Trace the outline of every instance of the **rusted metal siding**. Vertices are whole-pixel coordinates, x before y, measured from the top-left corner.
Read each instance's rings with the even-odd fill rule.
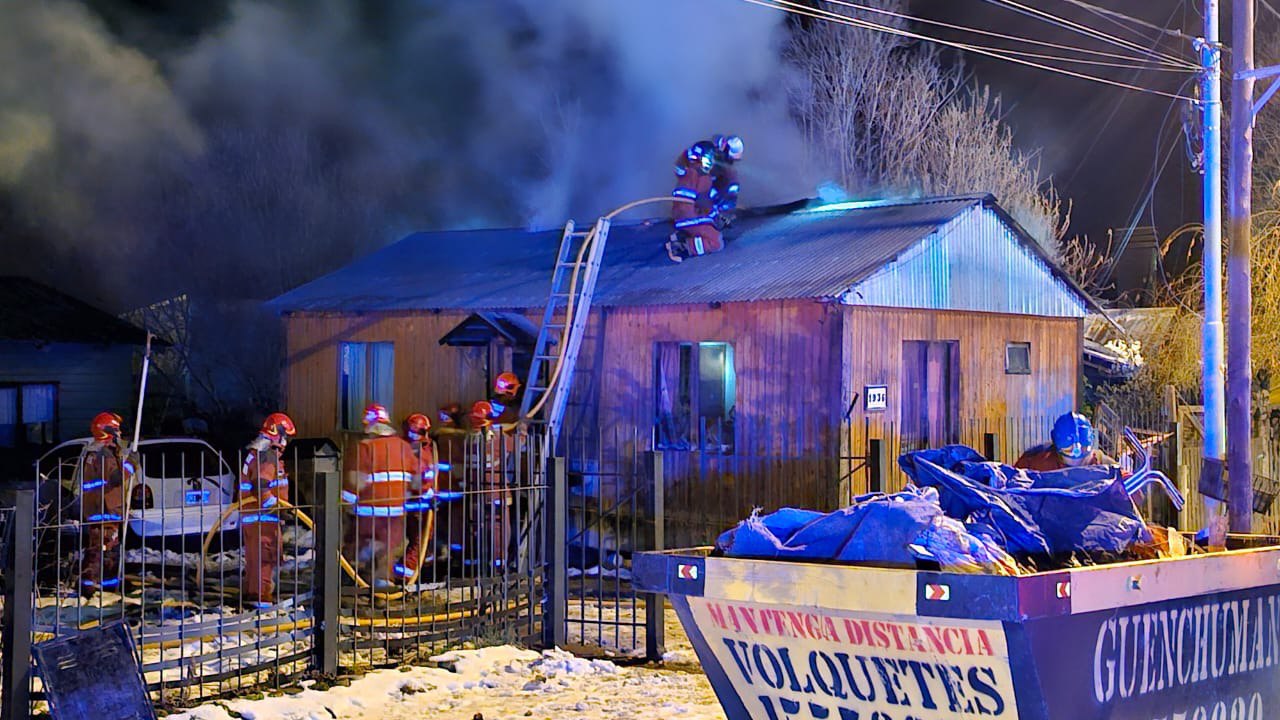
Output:
[[[469,314],[465,312],[413,313],[330,314],[292,314],[285,317],[286,358],[284,372],[285,409],[294,420],[300,437],[329,437],[343,447],[355,436],[338,430],[338,345],[343,342],[390,342],[394,344],[394,397],[387,403],[396,420],[418,410],[434,418],[436,409],[450,402],[469,403],[486,398],[483,349],[440,346],[438,340]]]
[[[852,288],[841,300],[851,305],[986,312],[1051,317],[1081,318],[1087,313],[1084,299],[1045,262],[1019,240],[1012,229],[992,210],[983,206],[974,206]]]
[[[1081,364],[1081,319],[929,310],[845,307],[842,374],[853,392],[862,392],[866,385],[888,386],[888,406],[884,411],[868,412],[861,397],[850,417],[850,448],[855,455],[865,449],[867,438],[896,438],[901,429],[903,342],[917,340],[956,341],[958,346],[960,441],[980,448],[984,429],[999,428],[1006,453],[1021,451],[1020,443],[1044,440],[1053,417],[1076,407]],[[1005,345],[1011,342],[1030,342],[1031,375],[1005,374]],[[853,489],[854,493],[866,490],[865,486]],[[896,459],[896,447],[890,457]]]

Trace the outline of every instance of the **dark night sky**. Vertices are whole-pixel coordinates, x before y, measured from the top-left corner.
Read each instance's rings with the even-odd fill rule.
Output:
[[[1043,147],[1041,172],[1051,177],[1061,196],[1073,202],[1071,233],[1104,240],[1106,228],[1127,226],[1150,185],[1154,162],[1177,143],[1157,186],[1153,204],[1138,224],[1155,224],[1163,235],[1200,215],[1200,176],[1192,173],[1182,141],[1181,125],[1184,103],[1060,75],[968,53],[964,59],[978,81],[988,84],[1003,96],[1008,119],[1022,148]],[[1088,43],[1084,48],[1115,49],[983,0],[911,0],[914,15],[1014,35],[1067,44]],[[1198,3],[1187,0],[1092,0],[1096,4],[1195,35],[1201,34]],[[1075,65],[1079,70],[1174,93],[1189,76],[1178,73],[1149,72]],[[1061,0],[1043,0],[1027,3],[1135,41],[1141,37]],[[1194,51],[1177,39],[1165,37],[1159,47],[1191,60]],[[955,31],[932,29],[926,32],[973,43]],[[1195,87],[1188,85],[1182,94],[1190,94]]]
[[[404,0],[238,2],[166,0],[85,0],[74,27],[108,35],[100,58],[127,61],[136,47],[152,57],[186,56],[186,63],[165,66],[176,108],[208,129],[231,117],[251,133],[263,133],[284,161],[297,162],[296,172],[333,178],[334,185],[299,194],[287,164],[259,179],[280,190],[284,228],[351,200],[347,176],[364,204],[342,219],[364,235],[328,255],[338,265],[411,229],[513,221],[523,204],[597,208],[652,184],[644,173],[599,173],[588,155],[565,169],[578,186],[617,191],[604,197],[545,197],[531,180],[528,135],[540,129],[527,120],[548,103],[547,78],[596,101],[599,123],[587,126],[603,138],[641,138],[611,151],[646,158],[664,154],[699,127],[733,125],[745,135],[766,136],[769,121],[787,122],[782,113],[757,112],[750,123],[740,122],[753,111],[703,96],[704,113],[673,122],[686,91],[674,83],[655,94],[646,82],[632,83],[630,97],[601,82],[669,75],[672,57],[655,56],[653,48],[669,46],[669,16],[680,8],[690,18],[732,19],[698,51],[702,58],[739,57],[742,63],[716,84],[768,74],[768,53],[740,53],[768,38],[771,11],[731,0],[670,2],[621,0],[615,11],[598,0],[507,0],[527,8],[544,44],[530,43],[520,29],[474,35],[475,25],[502,26],[501,3],[411,2]],[[1000,94],[1019,148],[1040,151],[1041,171],[1072,206],[1072,233],[1105,242],[1107,228],[1126,226],[1149,188],[1154,164],[1173,148],[1149,209],[1138,221],[1167,233],[1200,215],[1199,175],[1192,174],[1182,140],[1183,103],[978,56],[965,56],[972,78]],[[192,212],[176,206],[167,226],[113,200],[135,186],[119,181],[121,154],[100,156],[95,167],[68,153],[65,167],[52,166],[47,181],[61,181],[60,169],[99,197],[99,210],[118,208],[118,219],[87,211],[85,221],[66,223],[59,242],[38,224],[45,215],[16,213],[13,199],[0,194],[0,242],[13,272],[26,272],[46,281],[89,272],[94,255],[82,251],[89,239],[120,257],[133,250],[106,236],[156,235],[137,245],[139,254],[197,259],[199,268],[221,263],[218,278],[241,272],[231,252],[205,259],[189,252],[234,236],[257,248],[273,228],[250,227],[237,208],[187,194]],[[1114,49],[984,0],[907,0],[914,15],[992,31],[1099,49]],[[70,62],[76,53],[50,54],[50,64],[19,52],[17,58],[29,64],[27,92],[64,111],[60,121],[81,129],[94,125],[74,101],[79,95],[34,77]],[[1090,0],[1198,36],[1201,27],[1196,0]],[[189,281],[187,272],[166,273],[170,260],[156,259],[146,273],[109,283],[79,283],[87,298],[113,305],[144,300],[138,288],[154,289],[159,275]],[[479,212],[463,201],[506,179],[510,158],[520,156],[522,181],[494,196],[514,198],[502,212]],[[252,163],[234,152],[239,135],[206,136],[230,143],[232,164],[194,165],[223,193]],[[1022,0],[1029,4],[1140,42],[1142,37],[1062,0]],[[1084,68],[1120,80],[1176,93],[1191,74]],[[352,7],[349,33],[318,32],[301,19],[330,6]],[[329,138],[347,153],[330,158],[306,148],[291,156],[294,137]],[[752,148],[758,167],[781,167],[794,148]],[[116,129],[127,138],[143,134],[150,115],[124,113]],[[305,72],[297,82],[286,73],[252,73],[258,55]],[[584,42],[564,37],[567,17],[593,30]],[[494,98],[521,102],[508,122],[490,109]],[[1192,59],[1189,43],[1165,37],[1161,49]],[[578,59],[593,53],[611,61],[612,76]],[[976,41],[958,31],[918,28],[953,40]],[[648,24],[633,32],[608,18],[607,14]],[[665,163],[653,163],[655,182],[665,182]],[[143,183],[149,168],[137,162],[132,178]],[[65,183],[66,198],[77,198],[82,186]],[[22,89],[23,72],[14,71],[9,79]],[[629,113],[624,103],[635,102],[645,113]],[[103,92],[88,99],[111,107]],[[115,137],[89,131],[89,141]],[[122,284],[138,297],[122,299]],[[438,103],[441,96],[462,98],[460,102]],[[434,63],[445,71],[420,72]],[[648,123],[663,121],[661,134]]]

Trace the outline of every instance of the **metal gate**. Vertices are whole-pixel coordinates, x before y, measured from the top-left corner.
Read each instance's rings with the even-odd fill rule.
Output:
[[[636,552],[663,548],[664,488],[661,453],[645,450],[636,441],[621,442],[596,442],[593,450],[584,441],[565,441],[566,451],[548,462],[547,582],[549,603],[544,631],[545,644],[608,657],[659,660],[664,652],[664,602],[661,596],[638,592],[632,584],[631,559]]]

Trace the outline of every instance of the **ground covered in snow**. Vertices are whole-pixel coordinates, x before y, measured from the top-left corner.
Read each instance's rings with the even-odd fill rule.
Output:
[[[493,720],[535,718],[542,720],[660,720],[671,718],[694,720],[723,720],[723,713],[673,613],[668,608],[665,662],[659,665],[618,665],[608,660],[579,658],[561,649],[540,652],[505,646],[455,651],[431,658],[436,666],[374,671],[348,683],[321,690],[309,681],[304,689],[273,693],[258,699],[238,699],[214,702],[168,716],[169,720],[314,720],[394,718],[430,718],[444,720]]]

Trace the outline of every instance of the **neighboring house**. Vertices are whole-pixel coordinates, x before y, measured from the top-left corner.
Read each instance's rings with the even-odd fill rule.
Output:
[[[863,453],[866,438],[900,434],[906,446],[980,441],[974,421],[1030,416],[1049,418],[1076,405],[1080,379],[1083,318],[1091,302],[989,195],[818,206],[812,201],[742,212],[722,253],[672,264],[662,248],[670,221],[614,224],[607,244],[565,423],[565,435],[599,449],[616,437],[665,450],[668,485],[697,486],[687,478],[722,459],[760,456],[806,458],[805,470],[734,470],[735,502],[692,494],[688,502],[734,506],[833,505],[838,494],[866,489],[855,480],[839,488],[837,457]],[[398,417],[453,401],[467,403],[484,397],[489,378],[511,364],[520,372],[542,316],[561,230],[495,230],[417,233],[270,302],[285,317],[285,402],[302,435],[340,438],[359,429],[359,407],[376,399]]]
[[[55,289],[23,277],[0,277],[0,449],[19,450],[25,455],[63,440],[87,436],[92,417],[103,410],[111,410],[128,418],[136,396],[134,354],[146,341],[146,333],[137,327]]]
[[[1084,329],[1084,374],[1091,383],[1122,382],[1131,378],[1143,363],[1143,354],[1153,354],[1174,330],[1179,313],[1176,307],[1149,307],[1106,310],[1105,314],[1095,311],[1086,317]]]

